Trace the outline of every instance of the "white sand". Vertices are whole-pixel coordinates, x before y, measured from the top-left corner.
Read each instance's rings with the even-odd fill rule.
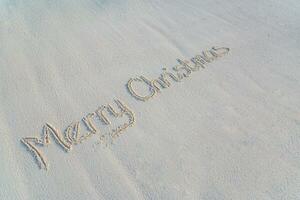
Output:
[[[300,199],[300,27],[300,4],[299,0],[223,1],[202,1],[198,0],[176,1],[136,1],[130,0],[106,1],[94,0],[48,1],[2,0],[0,6],[0,200],[29,200],[52,199],[56,200],[143,199],[155,199],[245,200],[249,199],[292,200]],[[95,134],[83,143],[75,146],[68,154],[52,139],[48,147],[38,146],[49,162],[49,170],[40,170],[33,156],[19,140],[24,137],[41,137],[43,127],[47,121],[63,132],[70,123],[77,121],[102,105],[113,104],[113,99],[121,99],[135,114],[136,122],[110,145],[98,144],[99,136]],[[164,67],[170,68],[177,64],[176,59],[188,59],[213,46],[223,46],[231,48],[229,54],[207,65],[207,68],[194,73],[180,83],[174,84],[146,102],[138,101],[130,95],[125,86],[129,79],[142,75],[157,78]],[[114,122],[125,123],[125,118]]]

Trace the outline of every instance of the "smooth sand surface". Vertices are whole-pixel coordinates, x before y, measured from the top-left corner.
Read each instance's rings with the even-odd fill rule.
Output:
[[[45,0],[2,0],[0,6],[0,200],[101,200],[176,200],[253,200],[300,200],[300,8],[300,0],[230,0],[226,1],[174,0],[163,1],[119,0],[104,1],[96,0],[49,1]],[[132,78],[143,76],[154,79],[160,76],[164,68],[170,70],[178,63],[177,59],[187,60],[214,46],[230,48],[230,52],[179,82],[175,82],[154,97],[144,102],[133,97],[128,91],[127,82]],[[73,147],[71,151],[54,137],[42,138],[43,128],[47,122],[63,134],[69,125],[80,121],[89,114],[110,103],[121,114],[114,118],[106,113],[110,121],[101,120],[92,115],[93,124],[81,129],[88,139]],[[39,169],[38,160],[20,140],[25,137],[39,138],[40,145],[35,144],[45,157],[49,166],[48,170]],[[99,131],[93,132],[93,125],[104,134],[114,130],[120,123],[125,130],[117,138],[100,137]],[[118,108],[114,99],[122,100],[129,110]],[[73,126],[68,139],[78,142]],[[130,110],[134,115],[134,124],[130,125]]]

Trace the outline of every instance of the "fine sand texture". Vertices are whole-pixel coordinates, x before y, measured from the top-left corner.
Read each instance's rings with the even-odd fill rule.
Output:
[[[74,0],[70,1],[48,0],[0,0],[0,200],[214,200],[300,200],[300,0],[230,0],[226,1],[212,0]]]

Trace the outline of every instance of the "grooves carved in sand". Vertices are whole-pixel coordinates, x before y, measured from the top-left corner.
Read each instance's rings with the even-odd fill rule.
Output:
[[[205,68],[205,64],[209,63],[222,56],[228,53],[230,49],[225,47],[216,48],[218,47],[212,47],[210,50],[204,51],[200,55],[196,55],[196,56],[190,59],[190,61],[183,61],[177,58],[177,62],[180,63],[172,68],[171,67],[172,71],[166,68],[162,68],[163,71],[157,79],[153,79],[151,80],[142,75],[138,77],[129,79],[127,86],[129,93],[135,98],[142,101],[146,101],[152,98],[158,94],[163,89],[167,88],[171,86],[171,80],[176,82],[180,82],[184,78],[189,77],[193,72],[197,71],[201,68]],[[148,89],[149,94],[142,94],[135,89],[135,88],[143,87]]]
[[[100,142],[103,141],[112,140],[118,137],[128,128],[135,124],[135,115],[133,111],[120,100],[116,99],[114,101],[119,111],[118,111],[110,104],[100,106],[97,110],[84,116],[81,120],[70,124],[66,129],[64,133],[61,132],[52,125],[48,123],[44,125],[41,138],[35,137],[25,137],[20,140],[25,145],[35,158],[40,168],[47,170],[49,165],[46,158],[39,148],[42,147],[47,147],[51,142],[50,137],[67,152],[71,151],[73,146],[81,143],[92,136],[98,134]],[[200,55],[196,55],[188,61],[177,59],[178,64],[169,70],[166,67],[162,68],[163,71],[158,78],[151,80],[142,75],[138,77],[129,79],[127,83],[127,88],[130,94],[136,99],[142,101],[146,101],[154,97],[164,89],[170,87],[172,81],[179,82],[183,79],[190,76],[194,72],[204,69],[206,64],[211,62],[220,57],[228,53],[230,49],[225,47],[213,47],[209,50],[203,51]],[[101,120],[105,126],[111,126],[111,121],[107,115],[117,118],[123,118],[125,115],[128,119],[128,122],[123,123],[105,134],[101,134],[100,130],[96,126]],[[138,92],[136,88],[143,86],[148,92],[148,94],[142,94]],[[86,132],[82,133],[82,125],[84,126]],[[95,118],[96,116],[98,119],[98,123]]]
[[[47,123],[44,125],[42,134],[41,138],[35,137],[25,137],[20,140],[25,145],[35,158],[38,164],[41,169],[48,169],[48,164],[47,160],[44,155],[38,147],[47,147],[51,142],[50,136],[52,137],[58,145],[59,145],[67,152],[71,151],[73,146],[81,143],[93,135],[100,134],[99,139],[103,140],[103,138],[108,136],[114,139],[118,137],[124,131],[129,127],[134,125],[135,121],[135,117],[134,112],[130,109],[120,100],[116,98],[115,103],[119,110],[119,111],[114,108],[110,104],[102,106],[94,112],[87,115],[81,119],[82,123],[87,131],[87,132],[82,134],[81,130],[81,126],[79,121],[72,123],[68,126],[63,134],[51,124]],[[101,135],[101,131],[96,128],[95,123],[96,121],[95,116],[99,117],[98,122],[103,121],[105,125],[110,125],[111,123],[107,115],[109,115],[115,118],[121,118],[127,115],[128,121],[114,129],[106,135]]]

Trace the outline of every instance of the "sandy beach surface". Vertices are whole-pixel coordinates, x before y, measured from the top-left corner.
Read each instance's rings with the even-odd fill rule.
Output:
[[[74,0],[70,1],[48,0],[1,0],[0,6],[0,200],[181,200],[300,200],[300,0],[247,0],[243,1],[157,0],[150,1],[134,0]]]

